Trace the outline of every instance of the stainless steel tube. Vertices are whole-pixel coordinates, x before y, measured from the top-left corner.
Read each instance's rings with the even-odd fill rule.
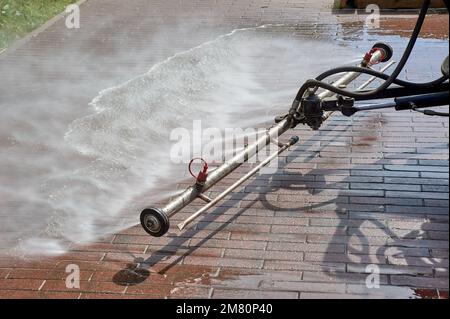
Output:
[[[219,202],[234,190],[261,170],[261,168],[265,166],[278,156],[285,151],[291,146],[295,144],[299,141],[299,137],[292,137],[289,142],[280,147],[278,151],[267,158],[250,171],[219,195],[201,209],[187,219],[183,222],[178,225],[178,228],[181,230],[185,228],[189,224],[196,218],[218,203]]]
[[[242,151],[213,171],[209,175],[202,190],[203,193],[214,186],[214,185],[254,156],[261,150],[265,148],[272,140],[277,138],[288,130],[291,126],[290,122],[287,118],[268,130],[266,135],[261,137],[254,143]],[[161,210],[170,217],[197,198],[200,192],[193,186],[187,189],[164,207]]]

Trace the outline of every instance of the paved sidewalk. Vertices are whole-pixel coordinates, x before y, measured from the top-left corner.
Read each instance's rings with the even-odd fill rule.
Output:
[[[302,142],[282,158],[282,166],[274,176],[259,176],[245,184],[243,190],[234,194],[192,228],[180,233],[173,227],[167,236],[159,239],[149,237],[139,225],[102,238],[88,245],[74,246],[70,252],[59,257],[21,260],[0,256],[0,298],[349,298],[448,298],[448,118],[424,117],[419,113],[372,112],[349,119],[336,114],[318,133],[300,126],[291,133],[301,136]],[[369,32],[347,15],[339,16],[331,13],[331,1],[283,0],[150,1],[88,0],[82,6],[82,27],[79,31],[67,30],[62,19],[14,51],[0,55],[0,70],[5,70],[0,81],[1,104],[29,103],[44,94],[80,107],[55,129],[63,133],[72,120],[90,113],[88,103],[101,90],[121,83],[141,73],[150,65],[236,28],[279,23],[298,26],[291,36],[318,38],[337,42],[362,50],[380,38],[402,51],[408,39],[403,36],[407,17],[396,16],[382,35]],[[442,17],[434,16],[427,27],[429,42],[419,45],[406,72],[407,80],[424,82],[439,74],[440,59],[448,48],[448,25],[442,35]],[[13,66],[31,58],[50,59],[54,67],[50,73],[40,73],[38,64],[29,82],[24,83],[15,75]],[[77,264],[81,270],[81,289],[66,289],[66,266]],[[367,273],[373,270],[373,264],[380,272],[380,289],[366,288]],[[126,57],[115,54],[111,34],[117,35],[114,41],[123,41],[135,55]],[[243,166],[211,191],[212,197],[249,169]],[[73,83],[74,92],[52,92],[52,80]],[[172,225],[184,219],[202,204],[198,201],[175,216]],[[79,47],[93,56],[102,55],[105,66],[97,68],[98,59],[78,59]],[[275,75],[280,78],[279,87],[292,86],[295,75]],[[78,48],[69,59],[64,49],[64,59],[58,54],[61,47]],[[101,80],[94,87],[82,85],[86,76]],[[197,36],[191,37],[179,26],[181,20]],[[65,63],[73,63],[70,74],[61,71]],[[161,40],[159,32],[163,27],[170,29]],[[157,38],[152,44],[147,41],[154,34]],[[150,56],[147,47],[153,48]]]

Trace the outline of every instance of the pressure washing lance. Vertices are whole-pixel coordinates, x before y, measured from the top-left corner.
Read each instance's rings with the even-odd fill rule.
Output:
[[[207,204],[177,226],[181,231],[196,219],[217,204],[229,194],[257,173],[279,155],[286,151],[299,142],[299,138],[295,136],[291,137],[287,143],[280,143],[278,138],[289,130],[301,124],[307,125],[314,130],[318,130],[327,119],[335,112],[340,112],[346,116],[351,116],[358,112],[390,108],[400,111],[405,110],[419,111],[427,115],[449,116],[447,113],[437,112],[422,108],[448,105],[449,91],[448,57],[442,67],[442,77],[428,83],[412,83],[397,78],[407,62],[422,27],[430,2],[426,0],[423,5],[414,30],[405,52],[391,75],[385,75],[385,71],[396,63],[391,60],[393,53],[392,49],[389,45],[382,43],[376,43],[364,56],[358,65],[353,67],[347,66],[330,70],[313,79],[306,81],[299,90],[288,113],[275,119],[275,124],[266,130],[265,135],[259,138],[253,143],[217,168],[208,172],[208,165],[203,159],[193,159],[189,165],[189,170],[196,183],[174,198],[162,208],[151,207],[143,210],[140,216],[141,225],[148,234],[155,237],[160,237],[168,232],[170,225],[170,218],[195,200],[200,198]],[[215,198],[210,198],[205,194],[208,190],[272,143],[278,146],[278,150],[252,169]],[[346,87],[363,74],[373,76],[354,91],[346,90]],[[373,105],[355,106],[355,102],[390,98],[396,98],[392,101]],[[384,80],[383,84],[374,90],[364,90],[367,86],[377,78]],[[191,167],[195,160],[200,160],[203,165],[199,175],[193,174]],[[329,76],[344,73],[339,79],[330,84],[323,81]],[[373,66],[380,63],[387,63],[380,71],[374,70]],[[448,10],[449,6],[449,0],[444,0]]]
[[[271,160],[285,151],[291,146],[295,145],[299,141],[299,137],[292,137],[287,144],[279,144],[278,137],[290,129],[296,126],[296,120],[290,116],[276,119],[276,124],[272,127],[266,130],[266,134],[237,154],[231,159],[214,170],[207,175],[207,164],[203,161],[203,168],[201,173],[197,177],[192,173],[191,166],[194,160],[190,162],[189,167],[190,173],[194,176],[196,180],[195,184],[176,197],[163,208],[157,208],[153,207],[143,210],[140,217],[142,225],[146,232],[155,237],[163,236],[168,230],[170,226],[169,218],[178,212],[197,198],[204,200],[208,204],[178,226],[183,229],[198,216],[211,207],[244,182],[253,176]],[[208,198],[205,192],[215,185],[267,146],[270,143],[274,143],[279,146],[279,151],[275,153],[257,166],[242,179],[237,183],[228,188],[215,199]],[[367,68],[379,63],[388,61],[392,55],[392,49],[388,46],[384,44],[376,44],[364,57],[360,64],[361,67]],[[338,87],[343,87],[349,84],[361,74],[356,72],[349,72],[332,84]],[[308,123],[315,128],[317,119],[315,115],[308,117]],[[330,91],[325,91],[320,94],[320,98],[325,98],[334,94]],[[307,113],[311,115],[311,110]]]

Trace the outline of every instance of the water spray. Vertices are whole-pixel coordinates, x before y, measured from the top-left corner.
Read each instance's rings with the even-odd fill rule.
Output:
[[[280,143],[278,138],[289,130],[300,124],[308,125],[312,130],[318,130],[323,124],[336,110],[347,116],[353,116],[356,112],[392,108],[398,111],[405,110],[419,111],[426,115],[445,116],[449,114],[427,110],[421,108],[447,105],[449,97],[448,68],[448,57],[444,62],[442,68],[443,76],[431,82],[425,83],[414,83],[396,79],[404,67],[410,55],[422,26],[431,1],[427,0],[424,3],[414,30],[407,48],[397,66],[390,76],[383,72],[396,63],[391,60],[393,53],[392,47],[384,43],[376,43],[363,57],[359,64],[354,67],[343,67],[330,70],[311,80],[306,81],[299,91],[288,113],[276,118],[273,126],[267,129],[265,135],[260,138],[213,171],[208,172],[208,165],[202,158],[203,167],[197,176],[192,173],[191,166],[194,160],[189,164],[189,170],[196,181],[194,185],[188,188],[162,208],[151,207],[143,210],[140,216],[141,225],[148,234],[155,237],[160,237],[168,232],[170,225],[170,218],[195,200],[200,199],[206,202],[205,206],[200,209],[178,225],[178,229],[183,230],[200,216],[205,213],[238,187],[257,173],[279,155],[287,151],[301,140],[296,136],[291,137],[287,143]],[[278,146],[278,151],[273,154],[256,166],[215,198],[209,198],[205,193],[211,188],[272,143]],[[346,90],[348,86],[363,74],[367,74],[373,76],[355,91]],[[395,98],[393,101],[379,104],[360,106],[355,106],[356,101]],[[381,86],[376,89],[365,91],[366,87],[377,78],[385,80]],[[330,84],[322,81],[328,77],[339,73],[344,73],[341,77]],[[388,63],[379,71],[374,70],[373,66],[380,63]]]

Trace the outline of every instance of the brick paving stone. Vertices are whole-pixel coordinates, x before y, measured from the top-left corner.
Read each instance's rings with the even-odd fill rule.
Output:
[[[377,265],[380,271],[380,274],[412,275],[421,276],[426,275],[431,276],[433,273],[433,267],[429,266],[419,267],[412,266],[410,265],[406,266],[402,265]],[[371,269],[367,267],[372,264],[352,263],[347,263],[347,271],[357,273],[371,273]]]
[[[155,294],[157,293],[150,295],[127,295],[123,294],[105,293],[94,293],[89,292],[85,293],[81,293],[78,299],[103,299],[101,300],[110,299],[116,300],[123,299],[161,299],[165,297],[163,294]]]
[[[281,270],[290,270],[295,271],[293,270],[308,271],[306,270],[315,271],[321,271],[325,270],[330,271],[345,271],[345,263],[322,262],[318,263],[319,262],[301,262],[279,261],[266,261],[264,264],[264,269]]]
[[[63,280],[67,277],[67,273],[62,270],[51,270],[29,269],[22,269],[19,268],[11,270],[7,278],[10,279],[37,279],[42,280],[55,279],[53,280],[59,279]],[[84,278],[86,279],[90,278],[93,272],[88,270],[89,271],[80,271],[80,278]]]
[[[9,274],[12,270],[11,269],[3,268],[4,269],[0,269],[0,279],[6,279]]]
[[[366,245],[361,245],[353,244],[348,246],[348,251],[355,255],[361,254],[376,255],[390,256],[413,257],[436,257],[430,255],[430,251],[429,248],[408,248],[400,246],[397,247],[393,246],[386,247],[388,246]]]
[[[44,280],[38,279],[1,279],[0,282],[0,286],[2,289],[21,290],[33,290],[37,291],[41,287],[44,282]]]
[[[398,239],[394,240],[388,240],[387,245],[391,246],[412,247],[434,248],[447,248],[448,250],[449,245],[448,241],[437,240],[415,239]]]
[[[158,296],[176,298],[190,297],[191,298],[208,298],[210,292],[210,288],[204,287],[188,287],[178,286],[180,287],[172,286],[159,286],[151,284],[152,285],[144,285],[140,285],[130,286],[126,288],[126,295],[146,295],[150,297],[153,296]]]
[[[335,244],[315,244],[291,243],[269,242],[267,248],[268,250],[281,251],[289,251],[293,252],[297,251],[306,252],[324,252],[329,251],[327,252],[344,253],[345,251],[345,245]]]
[[[168,237],[150,238],[139,225],[96,239],[92,243],[72,246],[69,252],[61,256],[23,259],[0,255],[0,298],[69,298],[73,299],[172,298],[341,298],[448,298],[448,182],[448,119],[426,117],[412,112],[375,111],[348,118],[336,114],[316,133],[303,126],[291,131],[301,137],[301,143],[281,157],[282,164],[269,181],[265,175],[256,176],[193,227],[180,233],[174,225],[196,211],[204,203],[197,201],[175,216]],[[274,1],[262,0],[201,2],[190,0],[179,2],[136,0],[133,6],[118,0],[91,0],[82,4],[83,27],[75,33],[65,28],[62,19],[24,42],[13,51],[0,54],[0,65],[19,63],[33,54],[43,60],[53,58],[57,67],[65,67],[58,48],[67,45],[66,39],[83,48],[89,44],[93,54],[105,54],[104,68],[112,69],[107,78],[84,90],[74,102],[68,92],[57,98],[77,106],[86,105],[99,91],[142,73],[151,65],[237,28],[268,24],[288,24],[296,30],[275,29],[270,36],[275,39],[281,34],[300,39],[312,37],[329,42],[334,41],[360,50],[367,42],[358,26],[347,22],[348,16],[331,14],[328,0],[313,1],[309,0]],[[12,74],[6,74],[0,92],[9,103],[21,102],[21,90],[50,93],[45,80],[81,83],[98,75],[98,67],[87,59],[76,74],[41,74],[38,82],[23,83]],[[438,61],[447,53],[448,31],[445,39],[435,40],[436,53],[423,44],[418,45],[414,60],[402,76],[410,80],[426,81],[438,73],[440,65],[419,62]],[[296,89],[298,78],[268,70],[256,75],[267,83],[277,82],[276,90]],[[134,54],[126,63],[109,50],[111,34],[117,34]],[[399,36],[369,34],[378,40],[385,40],[396,47],[396,60],[409,39],[398,30],[386,30]],[[81,272],[81,289],[74,291],[65,287],[66,267],[71,264],[79,265]],[[245,164],[211,190],[208,196],[215,196],[250,169]],[[367,289],[365,280],[373,263],[379,267],[381,288]],[[147,40],[157,36],[155,31],[165,27],[173,29],[164,41],[170,46]],[[186,37],[178,21],[191,21],[196,37]],[[388,16],[393,21],[402,21],[412,15],[397,14]],[[125,217],[114,219],[118,224],[131,224]],[[437,30],[442,26],[430,23],[430,31]],[[114,17],[110,20],[98,19],[100,14]],[[92,74],[85,74],[86,67],[92,68]],[[184,182],[177,185],[180,189],[189,185]],[[76,49],[72,59],[79,60]],[[80,108],[80,114],[88,110]]]
[[[201,257],[187,256],[184,260],[184,264],[189,265],[198,265],[219,266],[223,266],[241,268],[259,269],[263,267],[264,260],[260,259],[252,259],[230,258],[215,258]]]
[[[254,250],[225,249],[224,257],[240,258],[247,259],[253,259],[274,260],[283,260],[302,261],[304,256],[303,252],[270,251]]]
[[[388,261],[390,264],[397,265],[420,266],[425,267],[430,264],[437,268],[441,267],[448,268],[448,259],[436,258],[411,257],[405,258],[398,258],[395,256],[388,256]]]
[[[439,278],[442,277],[449,278],[449,269],[447,268],[437,268],[433,271],[435,271],[435,276]]]
[[[449,251],[447,248],[446,250],[442,249],[432,249],[431,252],[431,256],[437,258],[444,258],[448,259],[449,257]]]
[[[418,287],[435,288],[439,288],[448,289],[448,279],[442,278],[414,277],[416,276],[403,276],[391,275],[390,278],[393,285],[403,286]]]
[[[17,290],[8,290],[2,287],[2,289],[0,292],[0,298],[3,299],[78,299],[81,294],[77,292],[68,293],[64,292],[43,292],[39,291]]]
[[[300,299],[339,299],[337,300],[346,299],[369,299],[367,298],[376,299],[381,299],[384,297],[378,296],[373,296],[361,295],[344,293],[320,293],[302,292],[300,295]]]
[[[212,298],[219,299],[237,299],[235,298],[244,299],[265,299],[263,300],[272,299],[298,299],[298,292],[274,291],[270,291],[242,290],[244,289],[235,290],[215,289]]]
[[[393,299],[402,299],[413,298],[415,295],[415,291],[408,287],[401,287],[389,285],[381,285],[380,288],[367,288],[366,285],[348,284],[346,292],[350,294],[360,294],[374,296],[379,296],[384,298]]]
[[[126,287],[119,286],[112,282],[98,282],[80,281],[80,287],[79,291],[82,292],[110,293],[123,293]],[[66,285],[65,280],[46,280],[42,287],[42,291],[49,291],[68,292],[72,292],[75,290],[72,288],[67,288]]]
[[[307,282],[336,282],[355,283],[359,283],[364,284],[366,280],[367,276],[366,274],[348,273],[338,273],[340,274],[333,273],[311,272],[303,272],[303,276],[302,279]],[[387,275],[380,275],[380,284],[387,284],[389,279]]]
[[[232,240],[253,241],[274,241],[281,242],[304,243],[306,240],[306,235],[302,234],[270,234],[250,233],[246,233],[234,232],[230,235]]]
[[[291,291],[306,292],[320,292],[341,293],[345,293],[346,288],[346,284],[336,283],[309,282],[294,282],[278,281],[274,281],[276,282],[263,283],[261,288],[271,290]]]

